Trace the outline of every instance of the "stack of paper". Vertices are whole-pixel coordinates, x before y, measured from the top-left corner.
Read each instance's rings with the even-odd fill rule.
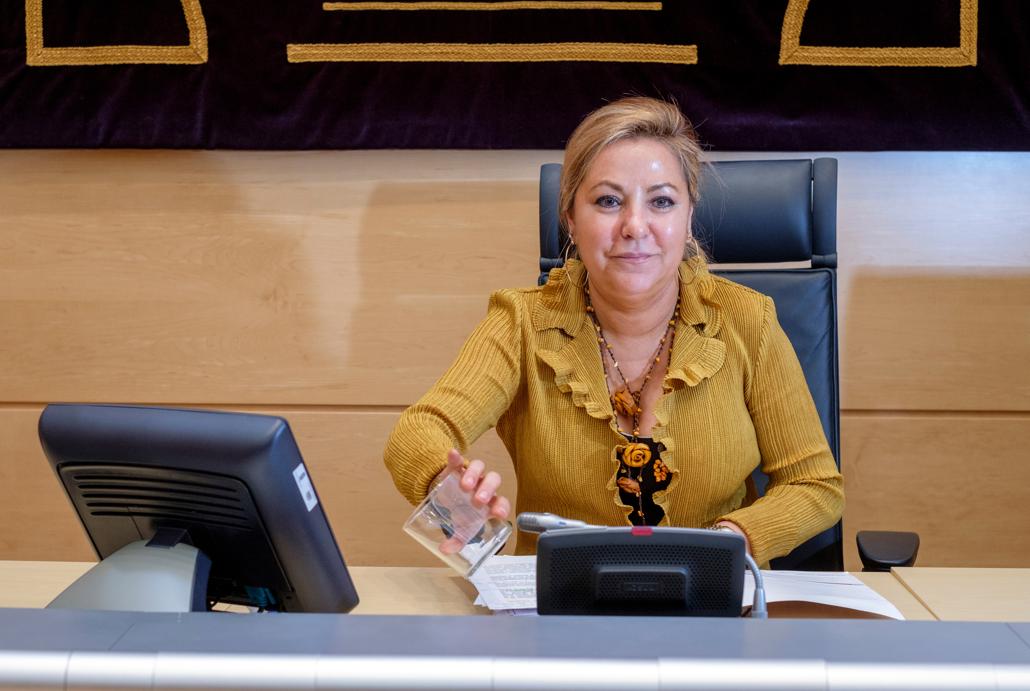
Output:
[[[905,619],[896,607],[851,574],[842,572],[762,571],[767,602],[796,601],[819,603],[879,614],[896,619]],[[535,578],[536,556],[496,556],[489,559],[470,579],[480,593],[475,603],[499,613],[526,614],[534,613],[536,605]],[[751,605],[755,585],[752,574],[747,572],[742,599],[742,606]]]

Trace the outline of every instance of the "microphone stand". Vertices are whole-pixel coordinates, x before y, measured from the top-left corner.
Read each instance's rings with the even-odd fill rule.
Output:
[[[765,590],[763,577],[761,571],[751,555],[745,551],[744,555],[746,560],[747,566],[752,573],[754,580],[754,589],[752,606],[749,617],[759,619],[767,619],[768,615]]]

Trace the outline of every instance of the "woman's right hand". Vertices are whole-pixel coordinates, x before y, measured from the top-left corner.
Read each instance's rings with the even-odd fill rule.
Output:
[[[488,507],[488,517],[506,520],[510,512],[510,503],[507,498],[496,493],[501,483],[501,476],[495,471],[485,472],[485,463],[477,459],[467,462],[458,450],[452,449],[448,452],[447,465],[439,477],[443,477],[452,472],[461,472],[459,483],[461,490],[470,495],[471,504],[477,508]],[[439,546],[442,553],[449,554],[458,553],[466,544],[460,539],[455,537],[445,541]]]

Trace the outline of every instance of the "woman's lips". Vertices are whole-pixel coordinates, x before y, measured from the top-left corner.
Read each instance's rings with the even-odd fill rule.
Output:
[[[612,255],[612,259],[619,260],[628,263],[641,263],[646,261],[654,255],[643,253],[625,253],[623,254]]]

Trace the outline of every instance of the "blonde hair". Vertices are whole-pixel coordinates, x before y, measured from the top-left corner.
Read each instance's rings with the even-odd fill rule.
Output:
[[[559,195],[559,221],[567,231],[567,219],[572,210],[575,196],[588,170],[602,150],[615,142],[637,138],[647,138],[663,143],[679,160],[687,187],[687,193],[692,206],[696,206],[699,198],[698,188],[702,161],[702,150],[692,125],[675,104],[648,97],[629,97],[608,104],[587,115],[572,134],[566,146]]]

